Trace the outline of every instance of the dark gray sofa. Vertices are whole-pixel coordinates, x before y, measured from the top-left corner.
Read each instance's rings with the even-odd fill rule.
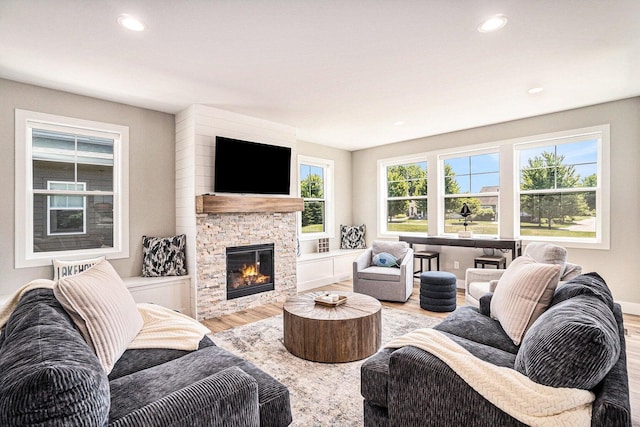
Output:
[[[26,293],[16,307],[0,335],[0,425],[5,426],[159,426],[288,426],[292,421],[288,389],[272,377],[248,362],[217,346],[206,336],[200,343],[200,348],[194,352],[160,349],[126,350],[107,377],[98,360],[50,289],[35,289]]]
[[[533,324],[527,332],[520,346],[515,346],[502,329],[498,321],[489,317],[491,293],[482,297],[479,308],[468,306],[460,307],[433,329],[440,330],[477,357],[497,365],[515,369],[537,382],[550,386],[583,388],[593,391],[596,397],[593,404],[591,425],[595,427],[631,426],[628,379],[623,321],[620,305],[615,303],[604,280],[594,272],[575,278],[557,288],[550,306]],[[365,361],[361,369],[361,392],[364,399],[364,426],[524,426],[524,424],[497,408],[475,391],[446,364],[426,351],[410,346],[397,349],[382,349]]]

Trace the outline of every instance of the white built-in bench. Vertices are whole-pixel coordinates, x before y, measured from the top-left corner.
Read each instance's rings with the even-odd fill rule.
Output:
[[[352,278],[352,269],[353,261],[365,250],[359,249],[340,249],[321,253],[314,253],[302,254],[297,260],[297,288],[298,292],[304,291],[348,279]]]
[[[135,301],[141,303],[154,303],[180,312],[187,315],[191,315],[190,288],[190,276],[187,275],[183,276],[147,277],[136,277],[124,278],[123,281],[133,296]]]

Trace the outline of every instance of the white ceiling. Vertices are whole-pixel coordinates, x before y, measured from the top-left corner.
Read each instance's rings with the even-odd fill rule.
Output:
[[[640,95],[640,0],[195,0],[0,0],[0,77],[176,114],[191,104],[203,104],[296,127],[301,140],[354,150]],[[510,22],[498,33],[482,34],[475,29],[484,18],[496,13],[506,14]],[[124,12],[142,19],[149,29],[139,34],[118,26],[117,17]],[[543,86],[545,90],[536,96],[526,93],[532,86]]]

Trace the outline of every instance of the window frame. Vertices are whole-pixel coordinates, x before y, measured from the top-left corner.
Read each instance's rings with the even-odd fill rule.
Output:
[[[446,190],[445,161],[450,159],[465,158],[488,154],[496,154],[498,157],[498,169],[499,185],[500,189],[503,177],[502,172],[501,154],[499,147],[491,146],[491,147],[438,154],[438,175],[439,179],[438,200],[438,212],[439,212],[437,224],[438,235],[449,236],[454,236],[458,233],[448,233],[445,231],[446,225],[446,199],[461,198],[495,197],[497,199],[496,208],[496,214],[499,218],[497,222],[497,234],[484,234],[475,232],[472,227],[468,231],[474,231],[473,235],[479,237],[496,238],[501,234],[500,209],[501,199],[499,190],[494,192],[476,193],[471,191],[471,186],[468,193],[450,194],[446,194]],[[469,175],[470,179],[474,175],[470,171]],[[474,213],[472,212],[472,219]]]
[[[609,125],[601,125],[592,127],[554,133],[523,139],[513,144],[513,159],[514,213],[521,211],[520,201],[521,195],[537,193],[556,194],[595,191],[596,209],[596,234],[594,238],[581,238],[542,236],[532,236],[520,235],[520,215],[514,215],[513,220],[514,234],[525,242],[532,241],[543,241],[576,248],[610,249],[610,212],[609,208],[610,186],[609,161],[610,141],[610,130]],[[520,190],[521,173],[520,152],[525,149],[555,146],[585,141],[590,139],[597,139],[597,172],[598,180],[595,188],[591,187],[587,188],[581,187],[547,189],[539,190]]]
[[[128,258],[129,252],[129,127],[121,125],[80,119],[26,110],[16,109],[15,114],[15,240],[15,268],[24,268],[51,265],[52,259],[75,259],[103,255],[109,259]],[[34,191],[33,184],[33,158],[31,136],[31,128],[36,128],[72,132],[82,135],[95,136],[107,136],[114,139],[113,189],[112,193],[113,201],[113,247],[43,252],[35,252],[33,248],[34,235],[33,230]],[[101,191],[85,192],[85,194],[102,195]]]
[[[543,241],[562,245],[568,248],[601,249],[610,249],[610,124],[602,124],[593,126],[503,140],[494,141],[425,152],[399,157],[381,159],[377,160],[378,174],[378,189],[377,208],[378,236],[383,237],[392,237],[401,235],[444,235],[444,158],[472,155],[493,150],[499,154],[500,176],[500,191],[498,207],[499,237],[520,239],[525,243],[533,241]],[[595,240],[559,238],[551,239],[542,236],[520,236],[519,154],[515,147],[536,143],[549,146],[554,140],[580,140],[600,134],[600,143],[598,147],[598,180],[596,196],[597,227]],[[428,165],[437,165],[428,167],[428,211],[429,223],[427,232],[388,232],[385,227],[386,201],[386,167],[391,164],[408,163],[417,159],[427,161]]]
[[[432,223],[431,206],[430,198],[429,183],[433,181],[429,165],[433,164],[426,154],[420,154],[416,155],[404,156],[378,160],[378,235],[385,236],[418,235],[428,233],[430,223]],[[427,165],[427,195],[423,196],[408,196],[407,199],[415,199],[417,198],[426,200],[427,204],[427,229],[425,232],[395,231],[389,231],[387,227],[388,188],[387,173],[387,167],[394,166],[411,164],[425,162]]]
[[[335,222],[334,177],[334,170],[335,164],[333,160],[303,155],[297,155],[297,171],[298,175],[297,186],[297,196],[302,198],[302,193],[300,171],[302,165],[306,165],[323,168],[324,177],[324,186],[323,191],[324,197],[320,199],[303,199],[303,203],[308,200],[317,201],[323,201],[325,205],[324,228],[324,232],[306,233],[302,233],[302,212],[298,212],[298,237],[300,241],[305,241],[316,240],[320,238],[333,238],[335,234],[334,226]]]
[[[86,223],[87,213],[86,198],[83,197],[83,203],[82,207],[52,207],[52,200],[57,197],[70,197],[67,195],[57,195],[53,194],[47,196],[47,236],[76,235],[86,234]],[[51,232],[51,211],[63,211],[65,210],[82,210],[83,216],[83,228],[82,232]],[[47,190],[52,191],[51,184],[72,184],[68,182],[64,181],[47,180]],[[77,182],[72,185],[81,185],[82,189],[77,191],[86,191],[86,182]]]

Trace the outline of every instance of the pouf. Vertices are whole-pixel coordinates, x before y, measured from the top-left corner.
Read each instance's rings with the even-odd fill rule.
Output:
[[[450,312],[456,309],[457,296],[456,283],[457,280],[455,275],[451,273],[443,271],[427,271],[420,274],[420,307],[423,309],[436,312]]]

